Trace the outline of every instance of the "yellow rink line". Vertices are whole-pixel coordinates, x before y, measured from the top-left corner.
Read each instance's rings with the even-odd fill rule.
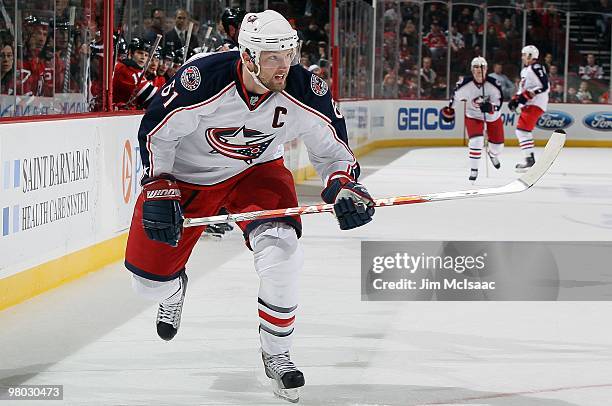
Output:
[[[26,270],[0,280],[0,310],[16,304],[49,290],[76,279],[88,273],[98,270],[123,258],[127,239],[127,233],[118,236]],[[354,149],[355,156],[362,156],[373,151],[385,148],[447,146],[463,146],[463,139],[439,139],[422,138],[418,139],[391,139],[374,141]],[[612,141],[568,140],[565,145],[571,147],[612,147]],[[313,166],[309,166],[292,171],[296,182],[299,183],[317,176]],[[507,146],[517,146],[519,142],[514,138],[505,140]],[[536,145],[545,146],[546,140],[536,140]]]

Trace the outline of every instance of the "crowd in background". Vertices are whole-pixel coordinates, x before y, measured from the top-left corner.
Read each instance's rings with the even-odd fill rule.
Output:
[[[365,55],[360,54],[355,58],[359,75],[354,79],[341,63],[340,74],[359,86],[359,97],[369,97],[371,88],[375,90],[374,97],[398,98],[445,99],[461,76],[467,73],[469,61],[475,56],[486,55],[490,72],[501,82],[505,99],[515,93],[520,71],[520,53],[523,43],[523,10],[527,10],[525,41],[540,48],[540,58],[549,76],[552,102],[607,103],[610,75],[608,60],[600,61],[598,53],[570,48],[567,77],[565,77],[565,14],[557,8],[557,3],[540,0],[510,0],[502,6],[455,5],[449,22],[448,5],[441,3],[425,3],[420,17],[421,7],[417,2],[384,0],[379,2],[378,24],[382,27],[380,45],[376,49],[379,76],[370,88],[371,67]],[[8,2],[0,20],[0,95],[54,97],[61,94],[80,94],[87,100],[90,112],[102,109],[103,41],[102,29],[103,0],[19,0],[19,13]],[[154,57],[148,74],[168,78],[192,53],[218,50],[228,38],[219,19],[223,10],[216,1],[200,2],[192,14],[177,0],[168,8],[168,1],[148,0],[144,9],[127,11],[128,1],[115,1],[115,61],[128,58],[129,47],[134,39],[142,39]],[[287,16],[302,40],[301,66],[324,78],[331,86],[330,23],[328,2],[321,0],[271,1],[269,6]],[[612,0],[590,0],[580,2],[580,11],[600,13],[585,16],[594,36],[593,49],[610,49],[610,27],[612,7]],[[368,41],[344,30],[338,34],[342,44],[351,41],[362,47]],[[158,34],[162,36],[160,47],[152,50],[151,46]],[[193,30],[186,46],[189,23],[193,23]],[[340,88],[340,97],[347,97]],[[418,35],[422,19],[422,34]],[[13,15],[20,21],[12,22]],[[361,34],[369,35],[367,28]]]
[[[438,3],[424,4],[422,20],[422,40],[419,42],[420,7],[417,3],[388,1],[382,3],[384,7],[383,15],[382,80],[378,96],[385,98],[445,99],[457,81],[469,71],[469,62],[476,56],[486,56],[490,72],[501,81],[505,98],[509,98],[514,92],[520,79],[520,52],[523,45],[523,10],[527,10],[525,44],[535,44],[540,49],[540,62],[544,63],[551,80],[551,102],[563,102],[565,49],[565,15],[558,10],[555,2],[546,2],[542,0],[508,1],[502,6],[491,6],[491,1],[487,8],[462,4],[454,6],[450,23],[447,5]],[[567,101],[576,103],[607,102],[610,71],[605,72],[593,52],[585,55],[570,46]],[[611,14],[605,15],[602,11],[612,12],[612,4],[609,0],[581,1],[581,11],[598,11],[599,15],[585,15],[585,19],[596,22],[594,49],[610,50],[610,36]],[[485,42],[485,18],[487,34]]]

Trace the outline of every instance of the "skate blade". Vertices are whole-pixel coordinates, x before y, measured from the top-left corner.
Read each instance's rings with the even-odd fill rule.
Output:
[[[271,382],[273,389],[274,394],[279,398],[287,401],[293,403],[299,403],[299,388],[285,389],[281,388],[276,381],[272,378]]]
[[[525,173],[527,172],[529,168],[515,168],[515,171],[518,173]]]

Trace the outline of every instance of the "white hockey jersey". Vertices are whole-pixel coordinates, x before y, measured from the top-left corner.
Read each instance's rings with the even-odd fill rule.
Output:
[[[181,181],[199,185],[213,185],[228,179],[255,165],[281,158],[284,152],[283,144],[300,137],[305,144],[311,162],[325,183],[330,175],[340,171],[358,177],[358,166],[348,144],[345,122],[329,93],[327,83],[300,66],[291,67],[287,79],[287,88],[283,91],[257,95],[247,92],[242,80],[242,63],[238,52],[223,52],[192,59],[176,73],[154,98],[142,119],[139,131],[140,152],[146,177],[169,173]]]
[[[483,120],[483,114],[480,109],[480,104],[484,101],[490,102],[493,106],[493,113],[486,113],[486,121],[491,122],[497,120],[500,116],[500,111],[503,101],[503,92],[501,88],[501,82],[488,74],[484,86],[484,98],[483,95],[483,86],[475,82],[473,76],[467,76],[461,81],[457,83],[450,101],[451,108],[456,101],[466,101],[466,116],[474,119]]]
[[[521,79],[517,94],[520,94],[527,90],[535,96],[524,105],[536,105],[544,111],[546,111],[549,98],[549,81],[544,67],[537,62],[523,68],[520,75]]]

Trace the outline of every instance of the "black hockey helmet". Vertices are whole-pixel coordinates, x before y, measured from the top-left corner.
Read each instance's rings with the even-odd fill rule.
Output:
[[[174,63],[175,64],[182,65],[184,57],[184,50],[183,48],[179,48],[173,51],[174,57],[173,61]]]
[[[161,59],[166,60],[174,61],[175,55],[175,53],[171,47],[165,46],[161,51]]]
[[[115,52],[115,58],[122,59],[126,57],[128,53],[128,45],[123,36],[118,30],[113,33],[113,44]]]
[[[30,27],[39,26],[49,26],[49,21],[40,17],[38,17],[34,15],[28,15],[24,20],[24,26]]]
[[[134,52],[137,50],[142,50],[148,52],[150,52],[151,48],[151,44],[149,43],[143,39],[136,37],[131,40],[131,41],[128,47],[129,52]]]
[[[229,35],[229,27],[233,26],[238,33],[239,28],[246,14],[246,11],[240,8],[226,8],[222,14],[221,19],[222,25],[227,35]]]

